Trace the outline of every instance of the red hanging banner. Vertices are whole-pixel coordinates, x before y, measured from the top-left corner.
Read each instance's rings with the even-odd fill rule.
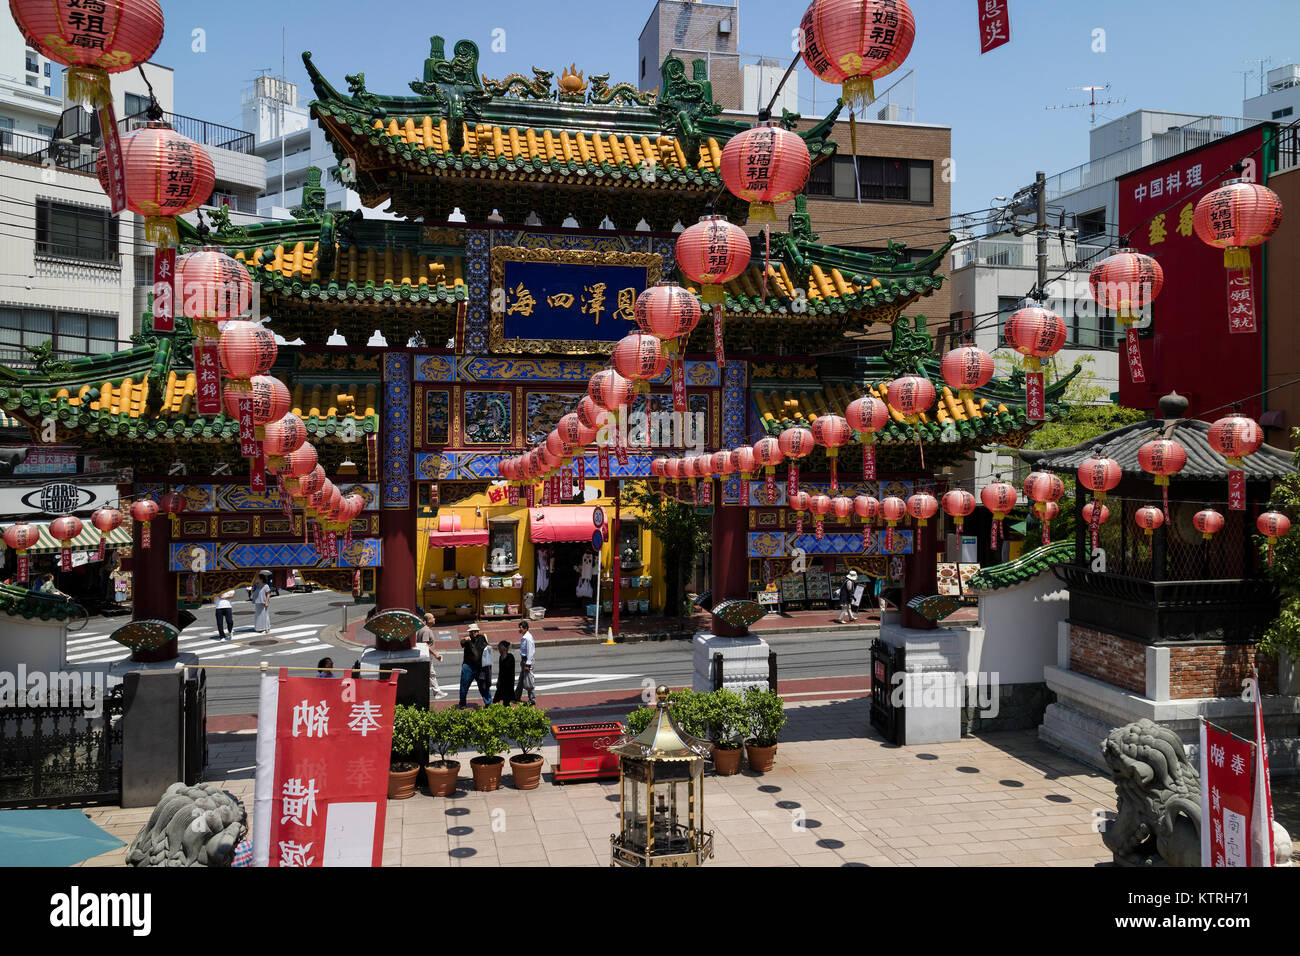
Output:
[[[861,539],[861,551],[864,553],[870,553],[873,547],[874,541],[873,531],[869,526],[865,526],[862,530]]]
[[[141,529],[141,545],[143,549],[148,549],[151,545],[151,531],[150,522],[142,522]]]
[[[514,505],[520,504],[520,489],[518,485],[510,484],[508,492],[508,498],[509,504]]]
[[[111,102],[95,110],[101,133],[101,139],[104,147],[108,186],[106,191],[110,200],[110,210],[113,215],[117,215],[126,209],[127,199],[124,158],[122,152],[114,108]]]
[[[1045,417],[1045,399],[1044,376],[1041,371],[1026,372],[1026,410],[1028,421],[1043,421]]]
[[[282,512],[286,517],[292,519],[293,515],[292,499],[285,485],[282,477],[279,484],[279,499]]]
[[[788,467],[787,501],[792,499],[798,494],[799,488],[799,464],[795,461],[791,461]]]
[[[531,509],[536,507],[536,485],[531,482],[527,486],[527,490],[526,494],[527,500],[527,506]]]
[[[801,536],[803,533],[803,529],[804,517],[803,512],[795,512],[795,532],[797,536]]]
[[[99,541],[95,561],[103,561],[105,557],[106,540],[102,535]]]
[[[685,387],[684,372],[684,364],[681,356],[679,352],[670,358],[674,410],[683,413],[688,411]]]
[[[571,469],[566,465],[561,471],[560,488],[561,501],[569,501],[573,496],[573,485]]]
[[[1256,313],[1253,290],[1253,270],[1240,271],[1231,271],[1227,272],[1229,316],[1229,333],[1248,333],[1252,334],[1257,332]]]
[[[1146,381],[1139,344],[1137,328],[1133,325],[1128,325],[1126,332],[1126,352],[1131,380],[1135,383],[1142,383]]]
[[[251,396],[245,396],[238,399],[240,451],[241,457],[250,458],[255,458],[259,450],[259,444],[256,439]]]
[[[154,256],[153,297],[152,307],[153,317],[153,331],[158,332],[174,332],[175,272],[175,248],[156,248]]]
[[[894,549],[894,529],[892,525],[889,525],[886,530],[885,550],[889,553],[892,553]]]
[[[775,504],[777,500],[777,490],[774,469],[766,469],[765,482],[765,496],[767,504]]]
[[[1201,866],[1206,867],[1247,867],[1251,865],[1251,831],[1253,792],[1254,749],[1252,744],[1224,732],[1202,720],[1200,726],[1201,812]]]
[[[824,516],[817,513],[814,517],[814,537],[819,540],[824,537]]]
[[[1229,489],[1228,506],[1231,511],[1246,511],[1246,482],[1243,470],[1234,468],[1229,470]]]
[[[345,552],[350,552],[353,544],[353,531],[351,522],[349,522],[345,530],[343,547]]]
[[[981,55],[991,51],[1009,42],[1010,34],[1009,0],[977,0]]]
[[[61,571],[67,572],[72,570],[71,548],[67,546],[63,546],[60,550],[60,556],[61,560],[60,567]]]
[[[255,805],[259,825],[253,833],[255,865],[275,867],[381,866],[383,853],[388,776],[396,693],[396,674],[383,681],[290,676],[284,668],[261,679]]]
[[[222,408],[221,381],[217,346],[215,342],[196,343],[193,348],[193,363],[196,375],[196,398],[198,414],[221,414]]]
[[[1102,506],[1094,496],[1092,503],[1092,507],[1089,524],[1091,539],[1091,549],[1094,553],[1099,547],[1099,534],[1101,511]]]
[[[629,463],[629,459],[626,446],[620,442],[616,442],[614,450],[620,466],[626,468]]]
[[[723,305],[720,303],[715,306],[714,337],[716,366],[720,369],[725,368],[724,340],[724,318]]]
[[[259,493],[265,493],[266,489],[265,460],[262,443],[256,442],[256,452],[251,461],[250,468],[250,490]]]
[[[862,453],[863,459],[863,466],[864,480],[876,480],[876,460],[874,443],[864,444]]]
[[[27,584],[29,580],[30,568],[29,557],[25,551],[17,553],[16,562],[16,570],[17,580],[19,584]],[[147,542],[143,546],[148,547]],[[147,525],[145,534],[147,534]]]
[[[740,505],[747,507],[751,504],[751,481],[746,477],[742,477],[740,484]]]
[[[704,505],[712,505],[712,481],[709,479],[705,479],[700,482],[700,487],[699,504]]]
[[[576,487],[579,494],[585,493],[585,459],[580,456],[575,460],[576,472]]]
[[[598,450],[598,460],[599,478],[605,480],[610,478],[609,449],[607,445],[601,445]]]

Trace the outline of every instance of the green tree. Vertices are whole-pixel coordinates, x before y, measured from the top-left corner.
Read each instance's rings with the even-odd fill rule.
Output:
[[[1260,649],[1274,655],[1285,650],[1294,659],[1300,659],[1300,533],[1294,532],[1278,539],[1274,548],[1274,564],[1266,570],[1281,592],[1279,616],[1270,625],[1260,643]],[[1294,519],[1300,508],[1300,476],[1291,475],[1281,480],[1274,487],[1270,502],[1272,508],[1287,514]],[[1266,562],[1267,542],[1261,535],[1258,540],[1261,556]],[[1292,430],[1293,443],[1300,442],[1300,427]],[[1293,462],[1300,466],[1300,449],[1293,455]]]
[[[685,587],[700,556],[710,543],[711,516],[697,513],[693,504],[677,501],[670,497],[663,497],[647,481],[628,482],[623,489],[624,501],[638,512],[642,522],[659,542],[663,573],[666,586],[665,614],[675,614],[679,621],[689,610],[686,606]]]

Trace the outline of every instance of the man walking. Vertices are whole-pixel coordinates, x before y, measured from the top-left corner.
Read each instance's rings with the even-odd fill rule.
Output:
[[[524,620],[519,622],[518,626],[520,634],[520,670],[514,693],[515,700],[522,704],[524,691],[526,691],[529,705],[536,706],[534,676],[533,672],[535,657],[535,643],[530,631],[528,621]]]
[[[433,659],[441,663],[443,656],[434,648],[436,617],[431,613],[425,613],[424,618],[425,624],[417,632],[415,638],[417,644],[423,643],[428,645],[431,657],[429,675],[430,689],[436,699],[443,699],[449,696],[447,692],[443,691],[439,684],[433,663]]]
[[[854,592],[858,578],[856,570],[850,570],[846,576],[840,588],[838,596],[841,610],[838,623],[848,623],[857,619],[853,612]],[[849,621],[844,620],[847,614]]]
[[[219,594],[216,598],[214,604],[219,640],[225,640],[233,637],[233,611],[231,600],[235,595],[235,590],[229,590]]]
[[[461,638],[463,657],[460,686],[459,707],[464,708],[467,704],[467,696],[470,687],[476,680],[485,705],[491,704],[490,663],[485,667],[483,663],[487,643],[477,623],[471,623]]]

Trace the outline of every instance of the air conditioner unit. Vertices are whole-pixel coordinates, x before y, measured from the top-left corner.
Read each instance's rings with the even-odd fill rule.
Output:
[[[732,31],[732,22],[730,18],[719,21],[718,26],[718,32],[722,35],[729,35]]]

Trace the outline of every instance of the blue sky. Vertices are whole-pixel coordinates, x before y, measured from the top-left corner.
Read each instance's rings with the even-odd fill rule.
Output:
[[[1240,115],[1244,70],[1256,70],[1255,58],[1272,57],[1267,69],[1300,59],[1300,5],[1296,0],[1259,0],[1239,6],[1219,0],[1095,0],[1089,3],[1011,0],[1012,42],[991,53],[978,55],[977,0],[912,0],[918,36],[903,70],[914,68],[916,120],[951,126],[956,173],[952,212],[980,209],[1031,181],[1036,168],[1054,174],[1087,160],[1088,110],[1046,111],[1048,105],[1086,101],[1087,95],[1068,87],[1112,84],[1105,96],[1127,101],[1098,111],[1098,123],[1140,107]],[[378,0],[366,3],[316,0],[308,5],[237,0],[203,3],[164,2],[167,30],[155,60],[176,70],[176,111],[238,127],[241,91],[262,68],[280,72],[281,26],[285,27],[288,77],[299,84],[302,100],[311,98],[299,53],[311,49],[316,65],[341,89],[344,74],[364,71],[370,91],[406,94],[408,81],[419,77],[431,34],[443,34],[450,46],[463,36],[475,40],[481,49],[480,72],[495,77],[536,66],[557,72],[573,61],[588,75],[609,71],[612,81],[636,79],[638,37],[653,5],[651,0],[444,3]],[[791,58],[792,32],[807,4],[780,0],[741,0],[738,44],[743,55]],[[816,82],[818,113],[824,113],[836,90],[800,70],[801,109],[810,114]],[[493,30],[504,29],[505,52],[491,53]],[[193,52],[195,28],[205,31],[206,52]],[[1095,30],[1104,30],[1105,52],[1093,52]],[[1259,92],[1258,76],[1246,79],[1251,95]]]

